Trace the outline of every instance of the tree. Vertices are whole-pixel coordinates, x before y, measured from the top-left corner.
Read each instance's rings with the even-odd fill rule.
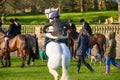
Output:
[[[120,24],[120,0],[118,0],[118,21]]]
[[[0,0],[0,20],[3,24],[5,20],[5,1],[7,0]]]
[[[107,1],[103,0],[98,0],[98,10],[106,10],[106,7],[105,2]]]
[[[92,8],[96,10],[97,8],[97,0],[92,0],[93,4],[92,3]]]

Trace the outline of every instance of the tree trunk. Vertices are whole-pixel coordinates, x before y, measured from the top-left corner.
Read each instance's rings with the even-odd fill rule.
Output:
[[[84,10],[84,5],[83,0],[79,0],[80,2],[80,11],[83,12]]]
[[[98,3],[98,9],[101,10],[106,10],[106,7],[105,0],[99,0]]]
[[[58,8],[59,10],[59,15],[61,12],[61,0],[59,0]]]
[[[98,6],[97,1],[98,0],[94,0],[94,9],[98,10],[97,9],[97,4]]]
[[[118,21],[120,24],[120,0],[118,0]]]

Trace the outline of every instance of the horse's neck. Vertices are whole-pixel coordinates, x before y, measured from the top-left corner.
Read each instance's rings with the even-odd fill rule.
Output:
[[[48,28],[48,32],[53,32],[53,26],[51,26]],[[48,21],[52,22],[54,20],[51,19]]]
[[[71,38],[76,40],[78,38],[79,34],[78,32],[71,32],[70,36]]]
[[[4,41],[5,35],[4,33],[0,32],[0,44]]]
[[[0,33],[0,39],[5,37],[7,35],[1,32]]]

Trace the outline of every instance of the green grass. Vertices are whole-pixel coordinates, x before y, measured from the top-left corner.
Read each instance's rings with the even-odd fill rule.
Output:
[[[82,17],[83,18],[91,24],[98,24],[99,19],[102,21],[100,22],[105,22],[105,19],[112,16],[113,17],[115,22],[119,19],[117,18],[118,16],[118,11],[93,11],[91,12],[81,12],[83,13],[79,12],[66,13],[62,13],[60,14],[61,18],[60,16],[61,20],[62,20],[66,22],[70,19],[73,19],[75,24],[79,25],[80,24],[79,21]],[[38,24],[43,25],[47,23],[48,21],[48,20],[45,15],[45,14],[40,13],[34,14],[30,13],[32,14],[25,13],[27,14],[22,14],[10,15],[6,17],[6,24],[8,24],[9,19],[12,18],[19,18],[22,25],[26,25],[24,24],[30,25],[34,25]]]
[[[12,66],[8,68],[0,68],[0,80],[54,80],[52,75],[48,72],[47,63],[48,62],[42,62],[40,59],[36,60],[36,62],[35,66],[30,66],[22,68],[20,68],[21,62],[21,58],[12,58],[11,63],[12,61]],[[76,60],[72,60],[70,65],[68,73],[69,73],[70,80],[120,80],[120,70],[115,67],[111,65],[111,69],[110,74],[106,75],[105,72],[105,66],[99,66],[99,63],[97,63],[97,65],[91,67],[93,67],[95,71],[95,73],[91,73],[84,65],[81,66],[81,70],[79,74],[76,74],[76,66],[77,62]],[[60,68],[57,70],[60,75],[61,75],[61,68]],[[118,63],[120,63],[120,60],[117,60]],[[87,59],[87,62],[89,62],[91,61]]]

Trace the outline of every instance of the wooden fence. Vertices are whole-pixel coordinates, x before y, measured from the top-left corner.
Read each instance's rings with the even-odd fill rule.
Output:
[[[93,33],[100,33],[106,35],[109,31],[113,31],[116,32],[117,47],[116,50],[117,54],[117,58],[119,58],[120,60],[120,25],[91,25],[91,27],[93,31]],[[37,35],[39,42],[42,38],[41,39],[42,32],[42,30],[41,32],[43,25],[22,25],[22,32],[21,30],[22,34],[36,34],[36,37]],[[4,25],[2,26],[5,31],[7,31],[8,27],[8,25]],[[79,31],[82,26],[83,25],[75,25],[77,26],[77,30]]]

